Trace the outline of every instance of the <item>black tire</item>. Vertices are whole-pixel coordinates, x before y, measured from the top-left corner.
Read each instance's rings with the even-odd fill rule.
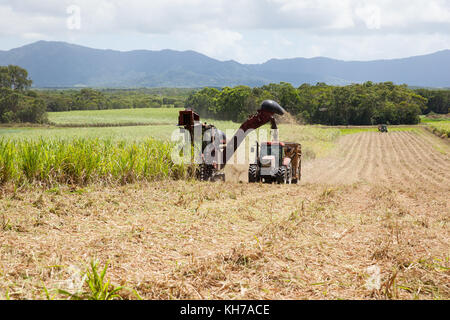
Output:
[[[249,174],[248,172],[249,179],[249,183],[255,183],[259,182],[259,169],[257,165],[251,165],[249,168]]]
[[[281,166],[283,167],[280,167],[276,175],[276,182],[279,184],[287,184],[287,173],[288,175],[287,168],[285,166]]]

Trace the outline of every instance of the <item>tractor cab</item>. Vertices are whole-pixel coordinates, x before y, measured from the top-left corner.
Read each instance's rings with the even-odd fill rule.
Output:
[[[276,171],[282,164],[285,152],[285,144],[277,142],[278,143],[274,143],[268,142],[270,143],[265,143],[261,144],[260,149],[258,160],[261,164],[261,168],[270,168]]]

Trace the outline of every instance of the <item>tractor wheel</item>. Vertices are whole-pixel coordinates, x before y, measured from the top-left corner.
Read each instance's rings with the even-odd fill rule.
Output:
[[[281,166],[283,167],[280,167],[276,175],[276,182],[279,184],[287,184],[288,177],[287,176],[288,174],[287,169],[285,166]]]
[[[249,169],[249,174],[248,172],[249,178],[249,183],[255,183],[259,182],[259,178],[258,173],[259,169],[257,165],[251,165]]]

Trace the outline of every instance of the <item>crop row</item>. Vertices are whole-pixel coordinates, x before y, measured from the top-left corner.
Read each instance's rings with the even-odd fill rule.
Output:
[[[24,140],[10,140],[2,139],[0,143],[0,184],[11,182],[17,185],[28,183],[40,183],[46,185],[64,184],[83,185],[94,182],[119,183],[123,184],[138,181],[147,180],[152,181],[166,179],[181,179],[187,177],[188,166],[174,164],[171,159],[172,145],[168,143],[152,139],[139,142],[131,142],[94,139]]]

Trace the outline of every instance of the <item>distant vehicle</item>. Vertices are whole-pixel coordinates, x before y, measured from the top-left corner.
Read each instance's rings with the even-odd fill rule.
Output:
[[[387,125],[381,124],[383,125],[379,125],[378,128],[379,132],[384,133],[388,133],[388,129]]]

